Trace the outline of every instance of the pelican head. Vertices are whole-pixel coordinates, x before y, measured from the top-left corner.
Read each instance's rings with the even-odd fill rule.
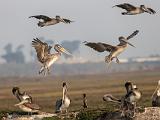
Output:
[[[146,9],[145,5],[140,5],[140,8],[144,11],[146,11]]]
[[[70,53],[64,48],[58,44],[57,43],[54,47],[55,51],[62,53],[64,53],[68,55],[71,55],[71,53]]]
[[[125,44],[123,45],[127,44],[131,45],[129,46],[135,47],[135,46],[128,42],[126,38],[122,36],[120,36],[119,39],[120,43]]]
[[[148,13],[151,14],[151,10],[150,12],[145,5],[140,5],[140,7],[143,11]]]
[[[66,82],[63,82],[63,87],[67,86],[66,85]]]
[[[62,22],[67,23],[58,15],[57,14],[56,19]]]
[[[16,91],[20,90],[19,89],[19,87],[13,87],[12,92],[15,96]]]

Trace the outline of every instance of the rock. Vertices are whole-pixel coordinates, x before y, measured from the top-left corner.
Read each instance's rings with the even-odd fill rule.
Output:
[[[156,107],[149,107],[145,108],[144,112],[140,113],[136,113],[134,118],[131,120],[160,120],[160,108]],[[105,113],[98,118],[97,120],[130,120],[127,118],[123,118],[121,117],[121,113],[119,112],[109,112]]]

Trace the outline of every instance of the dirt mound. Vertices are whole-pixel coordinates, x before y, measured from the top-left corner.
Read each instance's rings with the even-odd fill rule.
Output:
[[[160,108],[156,107],[147,107],[149,108],[145,108],[145,111],[141,113],[136,113],[134,118],[130,120],[159,120],[160,120]],[[129,120],[128,118],[123,118],[121,117],[121,113],[119,112],[112,112],[108,113],[105,113],[96,120]]]

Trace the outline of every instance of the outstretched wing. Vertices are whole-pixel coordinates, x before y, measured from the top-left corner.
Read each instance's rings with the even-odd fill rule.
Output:
[[[116,5],[114,6],[119,7],[128,11],[131,11],[136,9],[136,7],[132,5],[127,3],[123,3],[123,4]]]
[[[50,46],[48,46],[48,44],[44,42],[43,42],[37,38],[32,41],[32,45],[35,49],[37,53],[37,57],[39,61],[43,63],[46,59],[48,55],[49,53],[50,55],[50,51],[52,47]]]
[[[33,18],[33,17],[37,19],[41,19],[45,21],[48,21],[53,20],[49,17],[44,15],[38,15],[34,16],[30,16],[29,18]]]
[[[102,43],[98,42],[100,43],[85,42],[87,41],[84,42],[86,46],[90,46],[89,47],[94,49],[95,50],[99,52],[103,52],[106,51],[110,52],[114,49],[116,49],[116,47],[108,44]]]
[[[63,17],[63,20],[65,23],[69,23],[74,22],[68,19],[64,19]]]
[[[139,30],[134,31],[131,35],[129,35],[126,39],[128,40],[132,38],[138,34],[139,32]]]

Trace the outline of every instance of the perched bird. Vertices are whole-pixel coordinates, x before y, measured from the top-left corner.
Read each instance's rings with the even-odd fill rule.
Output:
[[[24,100],[17,104],[14,105],[17,106],[22,110],[22,111],[30,113],[34,113],[39,112],[40,108],[39,105],[31,103],[29,99],[28,98]]]
[[[40,20],[42,21],[39,21],[37,25],[40,27],[48,26],[57,24],[58,23],[62,22],[66,24],[68,24],[72,22],[74,22],[68,19],[62,18],[59,16],[54,17],[56,18],[51,18],[47,16],[43,15],[37,15],[35,16],[31,16],[28,18],[35,18]]]
[[[126,10],[126,12],[122,12],[122,15],[133,15],[140,14],[145,12],[151,14],[155,14],[156,13],[153,9],[149,8],[144,5],[140,5],[140,7],[136,7],[132,5],[127,3],[122,3],[124,4],[121,4],[113,6],[114,7],[118,7]]]
[[[120,43],[116,46],[110,45],[105,43],[97,42],[99,43],[89,42],[85,41],[85,43],[84,41],[85,45],[89,47],[94,49],[95,50],[99,52],[103,52],[106,51],[110,53],[109,55],[105,57],[105,62],[109,63],[115,58],[116,58],[116,62],[119,63],[120,63],[118,57],[116,57],[120,54],[127,48],[128,44],[132,46],[132,47],[136,47],[127,41],[132,38],[140,32],[137,30],[135,31],[131,34],[131,35],[126,38],[122,36],[120,37],[119,38]]]
[[[57,100],[56,103],[56,107],[55,105],[56,109],[56,113],[61,112],[61,114],[64,110],[66,114],[67,112],[67,110],[71,102],[72,101],[68,98],[67,93],[67,87],[66,82],[63,82],[63,89],[62,93],[63,91],[62,95],[62,99]]]
[[[157,87],[152,96],[152,106],[155,107],[160,107],[160,81],[159,79]]]
[[[32,97],[25,92],[21,93],[20,90],[20,88],[18,87],[13,87],[12,90],[13,95],[20,101],[18,102],[20,102],[27,99],[32,103]]]
[[[83,97],[83,108],[85,108],[83,109],[88,108],[86,95],[84,92]]]
[[[50,51],[52,47],[53,46],[49,46],[47,43],[43,42],[37,38],[32,41],[32,45],[35,49],[37,53],[37,57],[39,62],[43,64],[41,65],[43,65],[39,71],[39,73],[40,75],[43,71],[45,76],[46,75],[46,71],[47,69],[49,75],[50,72],[50,66],[54,63],[60,58],[62,53],[67,53],[65,54],[71,55],[67,50],[58,44],[54,45],[54,48],[56,52],[57,53],[51,54]]]

